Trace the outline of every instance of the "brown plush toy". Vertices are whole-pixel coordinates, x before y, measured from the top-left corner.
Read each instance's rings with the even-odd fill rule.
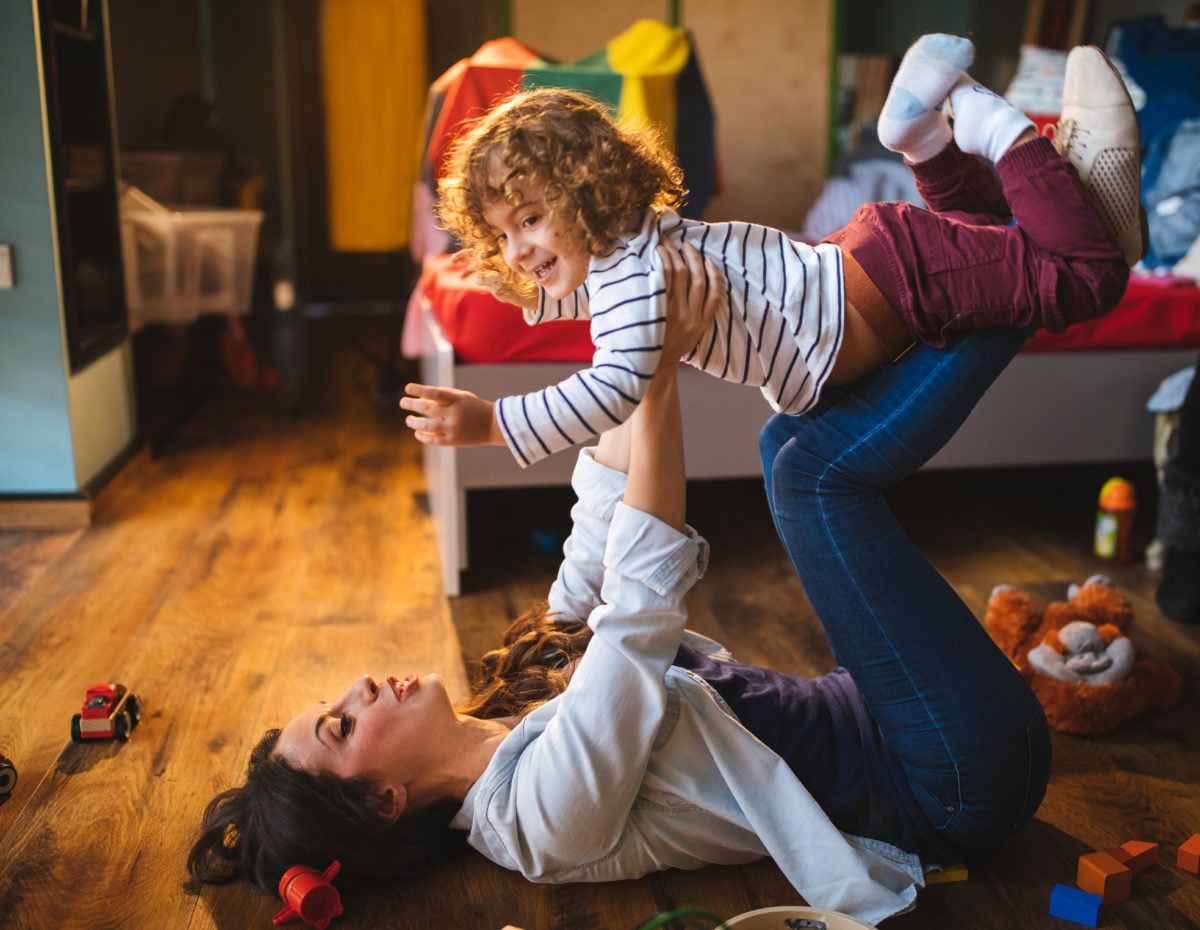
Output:
[[[1071,585],[1066,602],[1051,602],[1040,614],[1029,596],[1009,586],[998,586],[991,594],[984,623],[989,634],[1027,679],[1044,708],[1049,723],[1057,729],[1071,733],[1092,735],[1107,732],[1126,719],[1176,705],[1182,698],[1182,679],[1176,670],[1161,660],[1136,655],[1131,640],[1125,635],[1133,620],[1131,605],[1115,591],[1108,578],[1094,575],[1081,586]]]

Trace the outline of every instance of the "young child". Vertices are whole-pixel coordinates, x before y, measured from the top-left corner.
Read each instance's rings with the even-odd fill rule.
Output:
[[[705,223],[680,218],[675,211],[685,194],[677,164],[650,136],[616,125],[599,105],[574,92],[547,88],[518,94],[483,117],[458,143],[439,191],[441,220],[462,244],[462,256],[480,280],[502,299],[524,306],[527,322],[590,317],[594,364],[556,386],[492,403],[467,392],[412,383],[401,403],[420,442],[443,445],[506,444],[523,467],[623,422],[635,408],[659,359],[666,295],[661,249],[698,250],[721,271],[726,290],[715,325],[684,361],[723,379],[759,387],[776,411],[800,415],[816,404],[823,386],[856,380],[903,354],[915,338],[937,347],[956,329],[999,326],[1042,326],[1054,331],[1112,310],[1124,292],[1129,268],[1145,251],[1137,198],[1139,172],[1137,116],[1119,75],[1096,47],[1077,47],[1068,58],[1064,105],[1056,143],[1038,135],[1025,115],[966,76],[975,52],[969,39],[926,34],[912,46],[901,63],[878,123],[884,145],[905,155],[929,210],[902,203],[868,204],[843,229],[814,246],[793,242],[777,230],[745,223]],[[949,98],[954,127],[940,109]]]

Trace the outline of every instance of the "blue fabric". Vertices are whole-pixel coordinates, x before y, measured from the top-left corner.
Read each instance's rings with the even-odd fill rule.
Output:
[[[1129,74],[1146,93],[1146,102],[1138,115],[1144,148],[1148,147],[1153,139],[1171,130],[1183,119],[1200,116],[1200,29],[1173,28],[1156,18],[1149,17],[1125,22],[1120,25],[1119,54]]]
[[[1143,199],[1148,212],[1150,247],[1144,263],[1150,268],[1170,266],[1181,258],[1191,241],[1183,242],[1190,231],[1194,240],[1196,198],[1193,163],[1185,132],[1176,149],[1175,136],[1188,121],[1200,118],[1200,28],[1172,28],[1158,18],[1149,17],[1123,23],[1120,28],[1119,48],[1122,61],[1130,75],[1146,93],[1146,102],[1138,115],[1143,147],[1142,170]],[[1176,194],[1188,198],[1176,212],[1162,216],[1155,209],[1157,203]],[[1174,161],[1175,169],[1169,168],[1168,161]]]
[[[1149,267],[1172,266],[1184,256],[1200,234],[1200,117],[1182,120],[1170,130],[1155,137],[1144,156],[1147,168],[1143,178],[1142,198],[1147,214],[1150,247],[1144,263]]]
[[[917,470],[949,440],[987,388],[1020,348],[1029,332],[1012,329],[981,329],[957,335],[940,351],[919,344],[896,364],[855,385],[827,389],[817,407],[802,417],[775,415],[759,436],[767,493],[779,536],[824,627],[837,662],[849,671],[878,728],[879,736],[932,829],[950,846],[962,850],[987,848],[1003,840],[1033,815],[1044,793],[1050,769],[1050,738],[1042,709],[1026,683],[954,591],[927,562],[893,517],[881,492]]]

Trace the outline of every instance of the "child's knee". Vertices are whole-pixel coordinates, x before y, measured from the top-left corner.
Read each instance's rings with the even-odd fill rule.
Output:
[[[1079,273],[1069,276],[1070,285],[1064,294],[1060,289],[1059,302],[1065,322],[1070,323],[1086,321],[1105,315],[1116,307],[1123,298],[1129,279],[1129,267],[1118,252],[1112,261],[1091,262],[1085,267],[1086,273]]]

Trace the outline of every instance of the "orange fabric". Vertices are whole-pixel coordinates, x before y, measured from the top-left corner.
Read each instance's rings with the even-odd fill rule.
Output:
[[[471,56],[458,62],[435,82],[434,90],[444,94],[442,105],[431,129],[427,157],[435,178],[439,178],[449,146],[458,135],[457,128],[465,121],[483,115],[496,101],[520,87],[525,70],[538,55],[514,38],[502,38],[485,43]]]
[[[419,140],[426,96],[425,15],[421,0],[323,0],[320,13],[321,66],[328,184],[328,237],[333,251],[393,251],[408,244],[411,192],[420,170]]]

